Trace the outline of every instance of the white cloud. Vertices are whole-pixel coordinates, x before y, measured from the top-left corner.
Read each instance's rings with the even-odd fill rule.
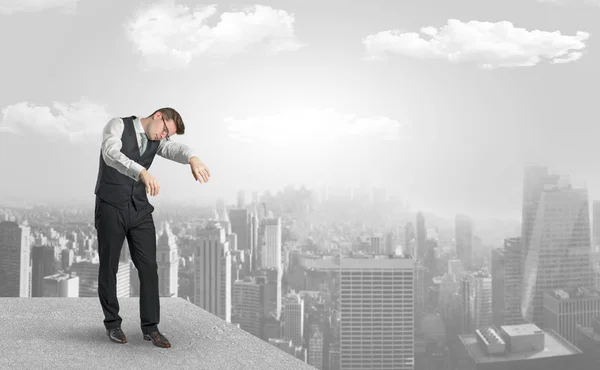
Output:
[[[514,27],[511,22],[503,21],[495,23],[489,22],[472,21],[465,23],[451,18],[447,24],[437,29],[432,26],[421,28],[422,38],[417,32],[402,32],[398,30],[388,30],[367,36],[363,40],[369,60],[385,60],[389,54],[399,54],[417,58],[442,59],[455,63],[474,63],[482,68],[491,69],[505,67],[523,67],[534,66],[545,60],[555,63],[563,63],[575,61],[581,57],[586,46],[584,42],[590,37],[590,33],[578,31],[574,36],[562,35],[560,31],[551,32],[538,30],[529,31],[523,28]]]
[[[331,108],[325,109],[292,109],[284,110],[274,115],[241,119],[230,117],[225,119],[230,137],[242,141],[254,143],[266,143],[274,146],[290,148],[292,146],[296,147],[319,146],[327,145],[346,137],[372,138],[382,140],[392,140],[407,139],[405,130],[409,123],[405,122],[401,123],[396,120],[383,116],[361,117],[351,114],[342,114]]]
[[[53,139],[65,139],[75,142],[85,142],[91,139],[99,141],[99,135],[106,124],[112,117],[103,106],[89,101],[84,97],[78,102],[74,102],[68,105],[63,103],[54,102],[51,107],[34,105],[27,102],[21,102],[7,106],[1,110],[0,132],[8,132],[20,135],[35,133]]]
[[[220,60],[261,46],[268,55],[286,51],[294,51],[303,46],[296,38],[293,25],[296,18],[285,11],[259,5],[251,6],[235,12],[225,12],[221,14],[219,22],[212,26],[207,25],[207,21],[217,13],[217,5],[210,5],[191,9],[184,5],[175,4],[173,0],[168,0],[140,10],[136,16],[126,24],[126,33],[137,49],[145,57],[148,67],[167,69],[181,68],[187,66],[194,57],[207,56],[213,60]]]
[[[76,11],[76,6],[79,0],[0,0],[0,14],[9,15],[22,12],[37,12],[57,8],[61,9],[68,13],[72,13]]]

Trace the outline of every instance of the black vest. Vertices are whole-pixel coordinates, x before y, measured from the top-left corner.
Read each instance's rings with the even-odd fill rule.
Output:
[[[107,165],[103,158],[102,153],[100,153],[98,177],[95,189],[95,194],[104,201],[118,208],[125,208],[130,200],[132,200],[137,210],[151,205],[148,201],[145,184],[141,180],[136,181],[128,176],[121,173],[114,168]],[[130,159],[138,163],[148,170],[152,163],[157,151],[160,142],[156,140],[148,140],[144,153],[140,157],[140,150],[137,141],[137,133],[135,129],[134,122],[135,116],[122,118],[124,125],[124,130],[121,137],[122,145],[121,152]]]

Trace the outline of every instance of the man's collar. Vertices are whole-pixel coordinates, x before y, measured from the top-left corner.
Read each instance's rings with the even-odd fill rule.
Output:
[[[145,132],[141,123],[141,119],[138,117],[136,117],[133,121],[135,130],[137,134],[141,134],[145,133]]]

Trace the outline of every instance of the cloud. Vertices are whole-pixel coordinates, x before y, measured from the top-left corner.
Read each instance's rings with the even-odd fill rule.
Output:
[[[331,108],[325,109],[294,109],[284,110],[274,115],[241,119],[236,119],[232,117],[226,117],[225,122],[228,127],[229,136],[237,140],[253,143],[266,143],[276,146],[286,147],[295,146],[303,147],[313,145],[319,146],[349,137],[371,138],[381,140],[392,140],[407,139],[407,130],[408,122],[402,124],[396,120],[384,116],[361,117],[351,114],[342,114]]]
[[[128,21],[125,27],[127,35],[136,48],[144,57],[149,68],[173,69],[186,67],[192,59],[201,56],[209,57],[214,61],[223,60],[237,54],[243,53],[252,49],[261,48],[270,55],[286,51],[295,51],[303,46],[297,39],[294,32],[294,16],[285,11],[259,5],[246,7],[239,11],[221,13],[219,23],[211,27],[206,22],[217,13],[217,5],[212,5],[191,9],[186,6],[175,4],[173,0],[169,0],[141,9],[132,20]]]
[[[103,106],[89,101],[84,97],[78,102],[74,102],[68,105],[63,103],[54,102],[52,108],[47,106],[38,106],[25,102],[21,102],[1,108],[0,133],[10,133],[20,135],[38,134],[54,140],[68,140],[75,143],[89,142],[89,140],[100,141],[99,136],[103,128],[112,117]]]
[[[11,15],[15,13],[28,12],[35,12],[44,11],[50,9],[59,8],[68,13],[74,13],[76,9],[76,6],[79,0],[0,0],[0,14],[7,15]]]
[[[491,69],[506,67],[525,67],[534,66],[546,60],[553,64],[572,62],[581,58],[585,46],[584,41],[590,37],[590,33],[578,31],[574,36],[562,35],[560,31],[551,32],[538,30],[529,31],[523,28],[514,27],[511,22],[503,21],[497,23],[474,21],[465,23],[451,18],[447,24],[440,28],[426,27],[421,28],[422,38],[417,32],[402,32],[398,30],[389,30],[370,35],[363,39],[368,60],[385,60],[389,54],[398,54],[416,58],[441,59],[456,63],[476,63],[480,68]]]

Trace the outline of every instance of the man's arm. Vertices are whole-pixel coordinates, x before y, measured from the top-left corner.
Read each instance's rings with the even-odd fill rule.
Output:
[[[193,157],[198,157],[194,149],[189,147],[184,144],[172,141],[173,140],[168,141],[162,140],[159,144],[157,155],[181,164],[189,164],[190,159]]]
[[[102,133],[102,148],[101,150],[103,158],[107,165],[115,169],[119,172],[137,181],[139,180],[139,176],[144,167],[129,158],[121,152],[122,144],[121,137],[124,130],[124,124],[121,118],[116,117],[110,120],[105,126]]]

